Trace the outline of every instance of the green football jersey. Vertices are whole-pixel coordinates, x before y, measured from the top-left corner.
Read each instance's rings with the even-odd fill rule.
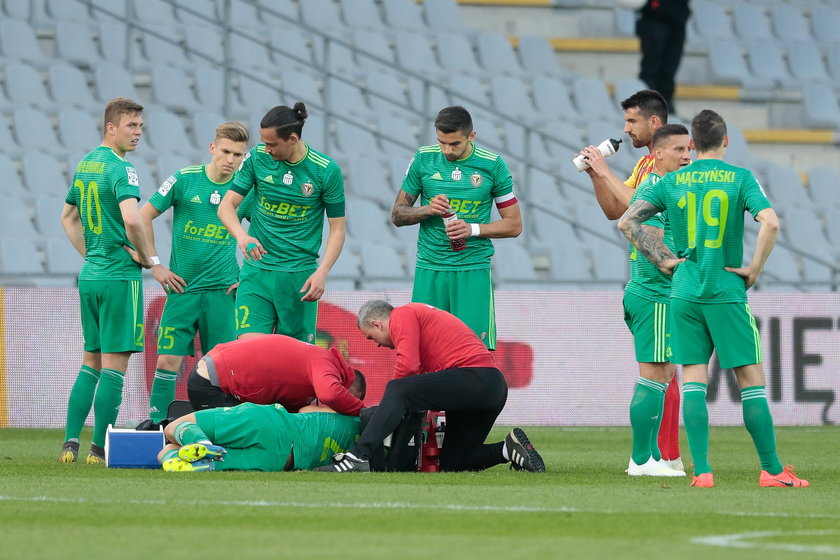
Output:
[[[625,288],[626,292],[660,303],[668,303],[671,289],[671,278],[663,273],[645,257],[641,256],[633,245],[628,242],[630,263],[630,279]],[[666,212],[660,212],[645,222],[644,225],[655,227],[663,230],[663,241],[671,250],[675,250]],[[644,192],[661,179],[660,175],[650,172],[635,191],[630,201],[630,206]]]
[[[236,241],[217,216],[218,206],[227,191],[233,184],[233,176],[225,183],[215,183],[207,176],[205,164],[183,168],[171,175],[150,198],[148,202],[161,212],[165,212],[169,207],[173,207],[172,250],[169,265],[170,269],[186,281],[185,293],[227,287],[238,281],[239,267],[236,258]],[[238,210],[240,218],[247,213],[252,197],[246,197]]]
[[[85,261],[79,276],[79,280],[141,280],[141,267],[135,263],[123,246],[133,247],[127,237],[119,203],[130,198],[140,199],[138,174],[130,162],[119,156],[109,147],[100,146],[87,154],[76,166],[72,184],[66,198],[66,202],[77,207],[80,215],[86,250]]]
[[[232,190],[244,196],[253,190],[252,216],[248,233],[259,240],[267,252],[260,261],[246,260],[244,265],[291,272],[316,268],[321,244],[325,213],[328,218],[344,217],[345,211],[344,182],[340,168],[334,160],[308,146],[305,157],[294,165],[284,161],[275,161],[265,150],[264,144],[260,144],[248,152],[234,179]]]
[[[489,223],[494,201],[501,207],[517,202],[513,193],[513,181],[506,163],[500,155],[490,152],[474,144],[472,153],[464,159],[451,162],[443,155],[439,144],[421,147],[415,154],[408,167],[402,185],[402,190],[421,199],[421,205],[427,205],[437,194],[445,194],[458,218],[470,223]],[[452,250],[441,216],[433,216],[422,221],[419,229],[417,247],[417,267],[441,271],[457,269],[467,270],[489,268],[491,258],[494,252],[490,238],[469,237],[466,241],[466,249],[456,252]]]
[[[677,255],[686,258],[685,262],[678,265],[672,280],[672,297],[702,303],[739,303],[747,301],[744,278],[727,271],[723,267],[742,267],[743,261],[744,212],[748,212],[754,216],[771,205],[761,187],[751,172],[716,159],[702,159],[667,175],[639,197],[667,211]]]

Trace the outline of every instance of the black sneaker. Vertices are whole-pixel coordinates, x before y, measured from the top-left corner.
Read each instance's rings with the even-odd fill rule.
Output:
[[[369,461],[360,459],[349,453],[341,453],[335,455],[329,465],[324,466],[313,469],[314,471],[327,472],[336,472],[340,473],[351,472],[371,472]]]
[[[532,472],[545,472],[545,464],[540,454],[536,451],[523,430],[519,428],[514,428],[505,438],[504,443],[511,461],[511,469],[518,470],[524,470]]]

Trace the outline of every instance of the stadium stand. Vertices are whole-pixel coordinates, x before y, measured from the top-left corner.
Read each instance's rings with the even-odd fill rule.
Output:
[[[75,159],[96,144],[103,103],[120,94],[146,104],[147,133],[138,151],[130,156],[142,180],[144,199],[179,165],[206,160],[206,147],[217,124],[231,118],[247,122],[256,142],[259,119],[268,107],[301,99],[311,107],[305,139],[341,162],[347,178],[349,245],[335,272],[345,288],[408,286],[413,272],[415,228],[393,228],[388,215],[408,160],[418,145],[436,141],[431,123],[440,107],[463,102],[473,114],[481,143],[505,156],[517,180],[517,192],[527,212],[522,236],[497,243],[496,273],[500,287],[618,288],[623,284],[625,243],[595,207],[588,179],[567,164],[584,143],[622,134],[619,102],[641,86],[627,57],[637,55],[631,12],[605,0],[561,0],[520,6],[506,30],[493,28],[498,1],[410,0],[25,0],[4,2],[0,30],[0,167],[9,178],[1,190],[15,193],[23,207],[1,225],[4,239],[31,233],[36,257],[20,263],[26,272],[4,270],[3,283],[29,282],[34,275],[71,284],[79,260],[59,247],[62,233],[56,226],[60,198],[65,196]],[[838,165],[803,159],[797,168],[756,156],[754,140],[766,142],[820,141],[828,154],[840,128],[840,42],[836,39],[840,10],[833,2],[695,0],[677,106],[721,105],[730,127],[729,160],[756,168],[784,218],[787,231],[771,264],[773,273],[760,289],[833,289],[837,287],[838,229],[825,214],[840,205]],[[640,154],[626,142],[612,161],[619,174],[628,173]],[[547,35],[537,21],[562,15],[557,36]],[[744,121],[756,100],[769,105],[762,118]],[[811,135],[771,129],[770,124],[804,127]],[[818,244],[820,255],[811,255],[806,242]]]

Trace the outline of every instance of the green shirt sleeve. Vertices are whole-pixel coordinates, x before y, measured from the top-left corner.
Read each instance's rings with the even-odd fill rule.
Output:
[[[249,193],[256,183],[254,168],[254,159],[257,147],[250,150],[246,155],[239,169],[234,176],[234,182],[231,189],[244,197]]]
[[[131,198],[140,199],[139,179],[135,169],[130,163],[126,162],[124,166],[116,166],[111,178],[111,182],[114,190],[115,197],[118,202]]]
[[[666,184],[670,181],[670,177],[667,176],[651,186],[642,193],[640,193],[638,198],[646,201],[652,204],[661,210],[666,210],[665,192]]]
[[[511,193],[513,190],[513,180],[507,164],[502,157],[498,157],[494,163],[494,177],[493,186],[491,192],[491,197],[496,198]]]
[[[421,167],[419,159],[419,154],[415,154],[413,158],[410,161],[403,179],[402,186],[402,190],[411,195],[415,196],[419,196],[422,191],[422,182]]]
[[[772,207],[762,188],[751,172],[747,171],[743,184],[745,205],[748,211],[755,217],[762,210]]]
[[[326,214],[328,218],[337,218],[345,216],[345,205],[344,182],[342,173],[338,165],[333,161],[328,165],[324,178],[324,188],[322,196]]]
[[[177,182],[180,177],[179,173],[178,172],[168,177],[155,193],[151,196],[148,202],[161,213],[174,205],[176,199],[175,194],[178,187]]]

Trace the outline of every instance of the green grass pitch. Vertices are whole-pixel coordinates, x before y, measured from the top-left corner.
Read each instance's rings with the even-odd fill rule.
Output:
[[[804,489],[763,489],[758,487],[759,464],[744,428],[713,428],[711,454],[717,488],[690,489],[688,479],[630,478],[623,473],[629,456],[630,428],[527,428],[527,434],[546,460],[546,474],[518,473],[501,466],[481,473],[436,474],[222,473],[166,473],[162,471],[109,469],[82,464],[62,465],[54,462],[63,436],[59,430],[0,429],[0,559],[74,558],[143,559],[183,558],[230,559],[272,558],[413,559],[658,559],[757,559],[826,558],[840,556],[840,434],[835,426],[778,428],[777,432],[782,462],[793,463],[812,486]],[[489,439],[497,442],[507,430],[498,426]],[[83,434],[83,452],[91,434]]]

